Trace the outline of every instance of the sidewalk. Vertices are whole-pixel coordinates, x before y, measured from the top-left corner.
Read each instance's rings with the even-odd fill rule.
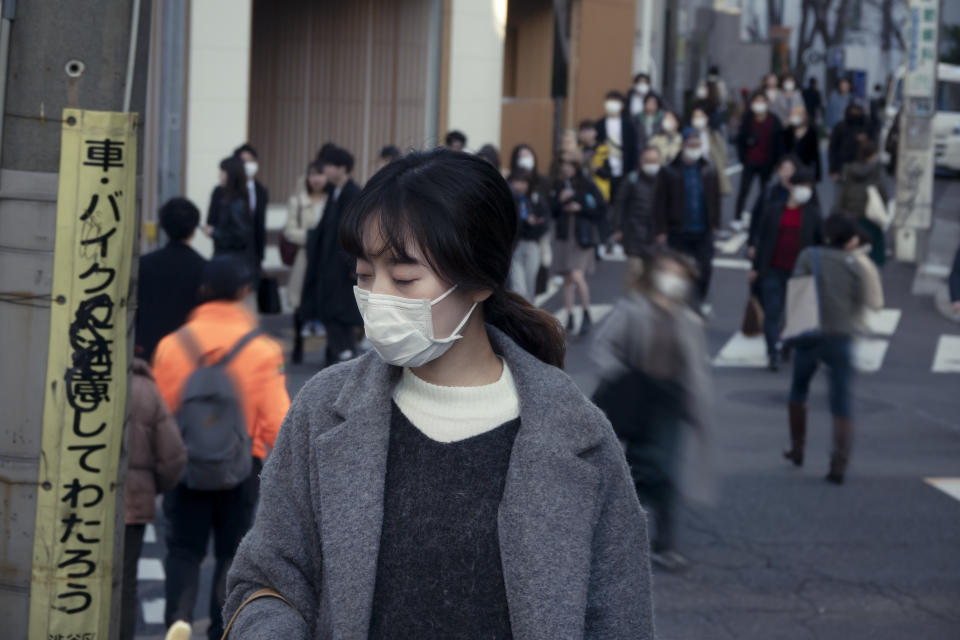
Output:
[[[917,274],[914,284],[914,295],[932,295],[937,309],[941,314],[952,321],[960,323],[960,318],[951,311],[947,281],[957,247],[960,246],[960,177],[937,177],[935,180],[933,222],[930,232],[928,249],[926,262],[918,268]]]

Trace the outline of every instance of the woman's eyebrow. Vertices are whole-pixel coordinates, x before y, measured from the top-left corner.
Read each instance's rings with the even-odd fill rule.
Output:
[[[421,265],[420,261],[410,256],[403,256],[391,255],[387,260],[388,264],[392,266],[412,265],[417,266]]]

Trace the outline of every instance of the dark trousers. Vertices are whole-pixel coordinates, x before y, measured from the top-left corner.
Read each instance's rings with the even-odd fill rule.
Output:
[[[795,349],[793,371],[793,377],[790,394],[790,403],[806,404],[809,393],[810,384],[821,362],[827,366],[829,377],[829,397],[831,413],[837,418],[852,419],[852,384],[854,373],[851,338],[844,336],[821,336],[799,340],[794,343]]]
[[[254,466],[249,479],[229,490],[215,491],[192,490],[181,483],[164,496],[164,513],[167,520],[167,534],[165,623],[168,627],[177,620],[192,622],[199,586],[200,566],[205,556],[211,529],[214,537],[215,565],[210,600],[208,637],[212,640],[220,639],[223,632],[222,610],[226,594],[226,577],[240,541],[251,526],[259,491],[259,477],[262,461],[254,458]]]
[[[345,351],[355,352],[356,346],[353,325],[344,323],[337,321],[323,321],[327,342],[326,351],[326,365],[329,366],[339,362],[340,355]]]
[[[625,454],[639,500],[653,515],[652,549],[657,553],[674,549],[674,541],[677,495],[675,475],[680,449],[682,423],[679,418],[667,419],[663,415],[648,420],[645,426],[647,430],[642,439],[627,442]]]
[[[700,302],[706,301],[712,274],[712,262],[715,251],[713,233],[709,231],[694,233],[685,232],[679,233],[670,233],[668,237],[668,243],[670,247],[679,252],[690,256],[697,264],[699,272],[699,278],[697,284],[697,290]]]
[[[141,554],[145,529],[145,524],[126,524],[125,531],[122,576],[120,640],[133,640],[135,636],[137,616],[138,599],[137,594],[137,579],[138,561]]]
[[[303,328],[304,326],[303,315],[299,307],[294,310],[293,316],[294,336],[293,341],[292,362],[297,363],[302,362],[304,340],[303,335]]]
[[[763,275],[761,283],[761,302],[764,312],[764,333],[766,341],[768,355],[773,356],[776,352],[783,320],[786,298],[787,283],[791,275],[790,273],[779,269],[772,268]]]
[[[735,217],[738,221],[742,218],[742,214],[746,200],[755,177],[760,179],[760,197],[762,197],[763,191],[770,179],[773,168],[772,164],[760,165],[751,165],[744,163],[736,204],[735,213]]]

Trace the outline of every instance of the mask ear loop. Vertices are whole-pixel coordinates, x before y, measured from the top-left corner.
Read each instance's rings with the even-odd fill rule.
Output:
[[[462,320],[453,331],[449,337],[440,339],[434,338],[434,342],[442,343],[454,341],[462,338],[460,332],[469,320],[473,312],[479,304],[475,301]]]
[[[431,307],[437,304],[447,298],[452,292],[458,288],[458,285],[455,285],[452,287],[436,299],[430,302]]]

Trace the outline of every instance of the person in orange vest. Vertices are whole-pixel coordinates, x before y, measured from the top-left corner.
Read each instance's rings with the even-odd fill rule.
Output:
[[[248,263],[234,256],[214,257],[204,268],[201,289],[201,303],[183,328],[161,340],[154,357],[154,375],[161,394],[175,416],[187,447],[187,468],[179,484],[164,496],[163,507],[167,522],[166,593],[165,621],[168,640],[189,639],[199,582],[199,568],[207,549],[209,534],[213,530],[216,561],[211,594],[209,638],[218,638],[223,634],[221,614],[225,592],[226,574],[241,539],[251,525],[259,492],[259,472],[291,404],[285,384],[283,352],[279,345],[259,332],[257,319],[244,304],[256,277]]]

